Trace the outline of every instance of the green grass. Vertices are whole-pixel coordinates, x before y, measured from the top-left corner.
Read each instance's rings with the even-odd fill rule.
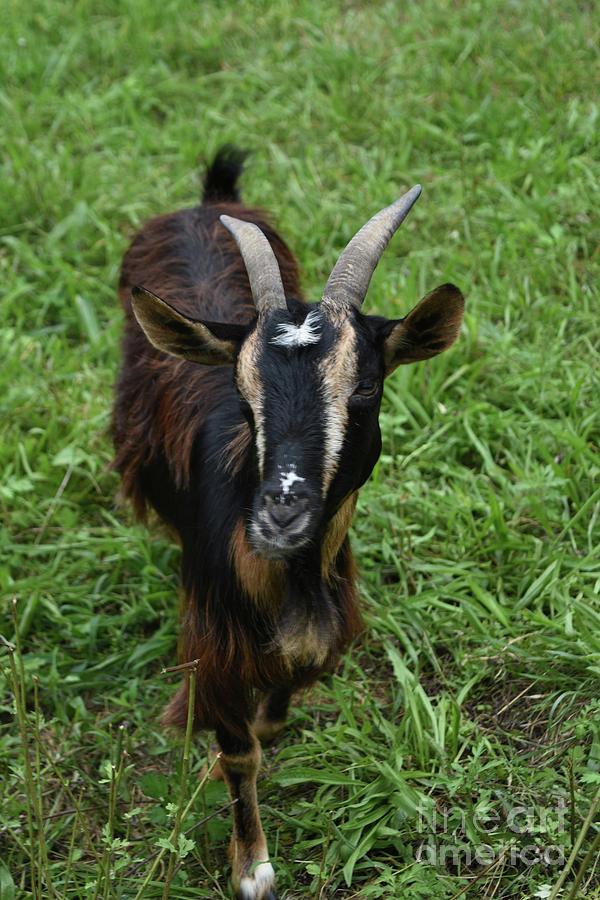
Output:
[[[316,299],[339,251],[368,215],[420,180],[424,194],[381,261],[367,299],[367,310],[398,316],[427,290],[450,279],[463,289],[468,304],[463,334],[454,349],[430,363],[397,371],[388,383],[382,421],[385,451],[363,493],[352,532],[369,630],[336,672],[294,707],[287,733],[266,758],[259,799],[282,898],[510,899],[600,897],[598,789],[600,782],[600,383],[599,21],[593,4],[570,2],[352,2],[202,3],[136,0],[7,2],[0,9],[0,285],[0,633],[15,646],[12,597],[16,597],[21,653],[0,646],[5,683],[0,699],[0,898],[134,898],[149,875],[143,898],[165,897],[166,855],[151,875],[156,852],[167,853],[183,776],[186,803],[197,785],[206,747],[199,741],[186,768],[180,746],[158,728],[159,711],[178,680],[160,673],[175,662],[178,552],[157,526],[148,534],[118,503],[108,432],[121,329],[115,286],[120,257],[143,219],[197,201],[202,164],[226,141],[252,150],[244,197],[271,210],[302,265],[307,293]],[[183,832],[214,814],[177,843],[170,899],[227,896],[229,815],[224,786],[209,782],[182,825]]]

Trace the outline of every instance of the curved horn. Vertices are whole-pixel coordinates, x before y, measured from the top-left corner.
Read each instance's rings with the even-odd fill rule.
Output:
[[[323,295],[323,302],[336,301],[360,309],[364,300],[373,273],[387,245],[421,193],[421,185],[416,185],[399,199],[376,214],[357,232],[340,255],[327,282]]]
[[[259,312],[271,308],[286,308],[285,294],[278,263],[272,248],[267,238],[258,226],[252,223],[226,215],[221,215],[220,220],[224,226],[233,236],[238,246],[247,271],[254,303]]]

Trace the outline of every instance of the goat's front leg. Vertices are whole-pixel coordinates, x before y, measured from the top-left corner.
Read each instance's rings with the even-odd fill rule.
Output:
[[[234,735],[222,728],[217,729],[216,735],[222,754],[220,761],[221,770],[234,804],[232,808],[234,828],[231,844],[232,880],[237,900],[276,900],[274,871],[268,857],[266,841],[260,820],[257,799],[256,779],[261,757],[260,744],[248,725],[244,737]]]

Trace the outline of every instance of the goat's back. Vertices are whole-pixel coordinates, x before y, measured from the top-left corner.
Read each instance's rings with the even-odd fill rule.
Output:
[[[139,516],[144,513],[148,500],[144,486],[144,471],[150,466],[161,466],[174,488],[183,488],[188,480],[191,454],[206,419],[217,409],[231,405],[233,418],[239,415],[231,368],[206,366],[174,358],[151,346],[132,313],[131,292],[135,284],[145,287],[191,318],[212,322],[247,324],[257,317],[246,269],[235,241],[219,221],[222,213],[256,223],[266,235],[277,257],[287,296],[301,297],[297,265],[288,247],[273,229],[262,211],[240,203],[236,183],[241,170],[241,161],[219,155],[209,169],[204,179],[203,204],[151,219],[137,233],[123,259],[119,283],[119,295],[127,317],[123,346],[123,363],[116,387],[113,431],[116,453],[113,466],[121,474],[123,494],[131,499]]]
[[[207,321],[247,324],[256,314],[245,265],[235,242],[219,221],[220,215],[225,214],[256,223],[266,235],[278,261],[287,295],[300,297],[297,265],[290,251],[268,222],[261,210],[230,202],[211,202],[151,219],[135,237],[123,260],[119,284],[119,296],[127,314],[131,319],[131,290],[136,285],[146,287],[190,317]]]

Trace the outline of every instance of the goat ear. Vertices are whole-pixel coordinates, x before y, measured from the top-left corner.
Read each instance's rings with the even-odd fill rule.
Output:
[[[144,288],[137,286],[132,289],[132,308],[139,325],[150,342],[165,353],[191,361],[209,365],[232,365],[237,349],[249,330],[245,326],[216,323],[207,323],[192,319],[180,313],[165,301]]]
[[[453,284],[445,284],[428,293],[405,318],[394,323],[384,342],[385,376],[389,375],[398,365],[410,363],[432,357],[446,350],[454,343],[459,333],[464,311],[464,300],[460,291]]]

